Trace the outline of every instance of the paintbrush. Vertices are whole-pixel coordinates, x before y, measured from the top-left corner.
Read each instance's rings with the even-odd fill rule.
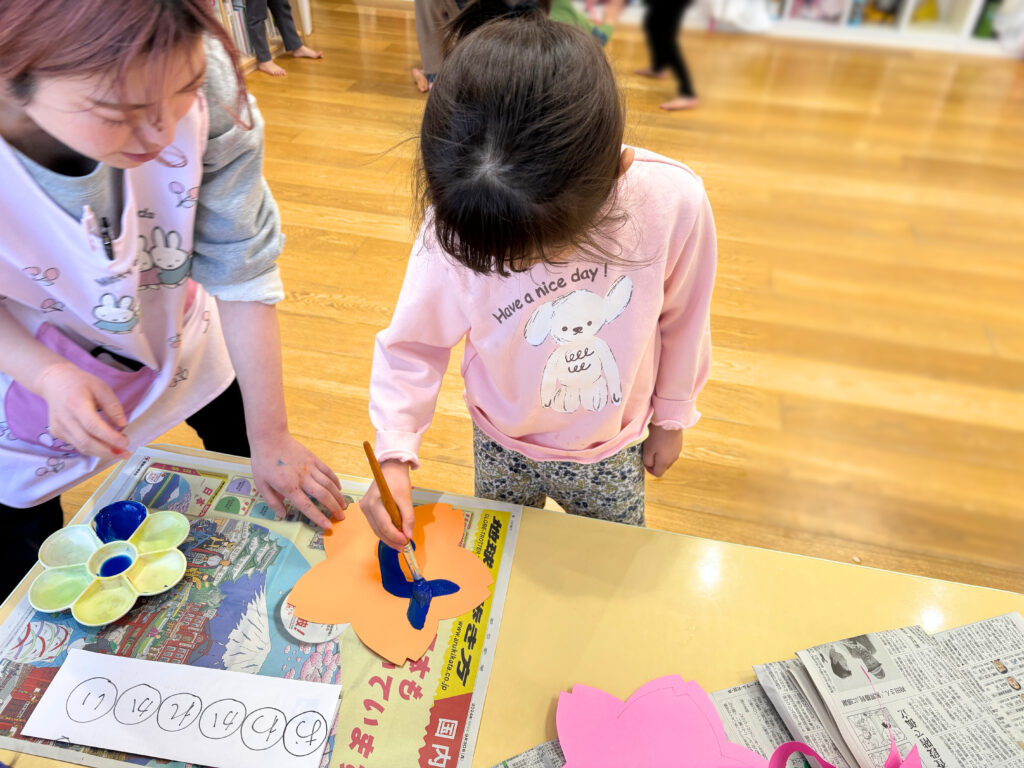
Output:
[[[402,530],[401,513],[384,478],[381,468],[369,443],[364,441],[363,446],[381,497],[383,504],[396,528]],[[411,538],[401,551],[405,559],[413,579],[411,588],[412,598],[426,610],[432,598],[432,593],[429,583],[424,579],[416,560]]]

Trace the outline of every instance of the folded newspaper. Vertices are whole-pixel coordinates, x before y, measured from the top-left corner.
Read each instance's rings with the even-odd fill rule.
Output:
[[[1024,768],[1024,619],[1016,612],[930,635],[916,626],[856,636],[797,652],[797,658],[755,666],[756,681],[710,694],[730,739],[767,758],[782,743],[793,740],[805,742],[836,768],[883,768],[890,749],[890,733],[904,757],[917,744],[923,768]],[[560,768],[565,764],[556,740],[500,763],[496,768]],[[786,768],[810,768],[811,763],[794,754]]]

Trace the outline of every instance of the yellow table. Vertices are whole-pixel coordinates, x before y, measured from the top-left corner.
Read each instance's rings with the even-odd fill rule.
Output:
[[[558,692],[578,683],[591,684],[623,698],[652,677],[677,673],[699,681],[708,692],[753,679],[751,665],[791,657],[797,650],[852,635],[913,624],[934,631],[1012,611],[1024,611],[1024,595],[906,575],[651,530],[583,519],[531,508],[524,512],[473,766],[485,768],[555,736],[554,713]],[[0,751],[0,760],[21,768],[70,764]]]

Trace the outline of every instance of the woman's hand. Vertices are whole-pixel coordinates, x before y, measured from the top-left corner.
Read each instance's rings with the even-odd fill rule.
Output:
[[[331,522],[316,506],[312,500],[319,502],[330,514],[333,520],[343,520],[346,502],[342,494],[340,482],[330,468],[303,445],[294,439],[287,431],[275,434],[265,435],[251,441],[252,456],[251,463],[256,487],[267,503],[278,514],[285,514],[285,499],[314,523],[327,531],[331,528]]]
[[[97,377],[84,371],[67,360],[44,367],[30,388],[45,400],[48,408],[49,433],[55,439],[70,446],[79,453],[107,459],[124,458],[129,445],[128,439],[120,430],[128,425],[122,405],[110,387]]]
[[[683,442],[683,429],[669,430],[658,426],[650,425],[648,438],[644,441],[642,450],[644,466],[649,473],[655,477],[660,477],[673,465],[680,455]]]
[[[390,491],[401,513],[402,521],[402,531],[395,527],[383,503],[376,483],[372,484],[360,502],[360,506],[375,534],[387,545],[397,550],[401,550],[413,536],[414,515],[411,496],[410,464],[395,460],[385,460],[381,465],[381,470]]]

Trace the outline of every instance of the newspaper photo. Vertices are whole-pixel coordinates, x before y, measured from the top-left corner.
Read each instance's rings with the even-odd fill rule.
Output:
[[[946,642],[916,626],[856,636],[819,646],[797,653],[815,690],[836,726],[842,740],[859,768],[882,768],[890,749],[891,736],[904,756],[916,745],[925,768],[1024,768],[1024,750],[997,718],[996,712],[1005,709],[1006,693],[999,689],[997,699],[990,703],[983,687],[968,670],[983,667],[977,656],[972,656],[963,635],[983,644],[985,633],[961,630],[960,635],[947,635]],[[1003,654],[1001,641],[990,637],[985,652]],[[959,660],[946,650],[949,643],[963,649]]]

